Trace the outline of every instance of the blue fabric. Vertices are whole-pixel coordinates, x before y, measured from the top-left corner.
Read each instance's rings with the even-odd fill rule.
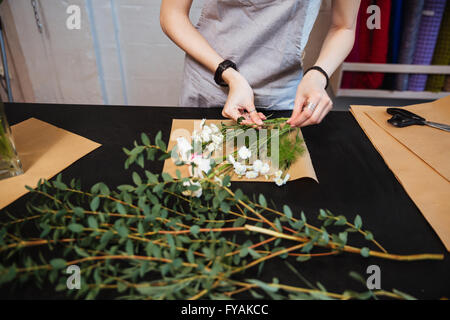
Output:
[[[402,33],[400,50],[399,54],[398,63],[403,64],[412,64],[416,46],[417,38],[424,6],[425,0],[408,0],[408,4],[405,6],[403,23],[402,24]],[[402,91],[407,90],[408,86],[409,74],[398,74],[396,81],[396,90],[400,90]]]
[[[390,48],[390,54],[389,52],[390,59],[389,63],[398,63],[402,27],[403,10],[404,0],[392,0],[392,11],[391,15],[392,15],[391,27]]]
[[[414,54],[413,64],[424,65],[430,65],[433,57],[434,50],[438,36],[441,23],[446,4],[446,0],[426,0],[424,8],[424,14],[422,17],[416,47]],[[427,81],[428,75],[424,74],[412,74],[409,79],[408,90],[413,91],[424,91]]]

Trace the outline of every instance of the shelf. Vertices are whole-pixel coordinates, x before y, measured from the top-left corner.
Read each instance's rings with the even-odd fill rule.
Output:
[[[440,65],[419,65],[397,64],[384,64],[362,63],[343,63],[342,67],[342,71],[357,72],[370,72],[393,73],[423,74],[450,74],[450,66]]]
[[[441,98],[450,95],[450,92],[409,91],[403,91],[376,89],[341,89],[342,74],[346,71],[351,72],[370,72],[391,73],[424,74],[435,74],[450,75],[450,66],[442,65],[420,65],[398,64],[386,64],[364,63],[343,63],[332,79],[332,86],[335,96],[356,97],[396,98],[401,99],[423,99],[432,100]]]
[[[408,99],[419,99],[434,100],[442,98],[450,95],[450,92],[440,92],[418,91],[403,91],[387,90],[365,89],[339,89],[335,94],[336,96],[343,97],[364,97],[385,98]]]

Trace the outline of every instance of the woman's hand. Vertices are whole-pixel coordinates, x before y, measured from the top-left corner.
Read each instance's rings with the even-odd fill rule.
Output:
[[[294,108],[291,118],[286,122],[293,127],[304,127],[310,125],[319,124],[332,108],[332,102],[324,88],[326,84],[326,79],[321,73],[315,70],[312,70],[305,75],[301,81],[297,89]]]
[[[257,112],[254,103],[254,95],[252,89],[245,78],[240,73],[233,69],[229,68],[223,72],[222,77],[229,86],[229,91],[227,100],[223,109],[222,114],[225,118],[230,118],[237,122],[240,117],[244,117],[244,120],[240,123],[250,125],[255,124],[259,126],[263,124],[262,120],[267,118],[261,113]]]

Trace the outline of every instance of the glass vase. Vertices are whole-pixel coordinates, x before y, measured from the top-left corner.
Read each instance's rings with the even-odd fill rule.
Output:
[[[4,109],[3,103],[0,99],[0,180],[19,175],[23,173],[22,165],[19,159],[15,146],[11,132],[10,128],[7,121],[6,116]]]

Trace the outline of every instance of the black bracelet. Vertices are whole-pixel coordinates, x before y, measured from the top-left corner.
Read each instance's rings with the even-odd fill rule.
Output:
[[[329,80],[330,80],[328,75],[325,70],[318,66],[314,66],[305,71],[303,75],[306,75],[309,71],[314,70],[318,71],[324,75],[326,79],[326,83],[325,90],[328,88],[329,84]]]
[[[215,72],[214,79],[217,84],[224,87],[228,87],[228,84],[223,80],[222,75],[224,71],[231,67],[232,68],[236,70],[237,70],[237,67],[235,63],[230,60],[226,60],[219,64],[219,65]]]

